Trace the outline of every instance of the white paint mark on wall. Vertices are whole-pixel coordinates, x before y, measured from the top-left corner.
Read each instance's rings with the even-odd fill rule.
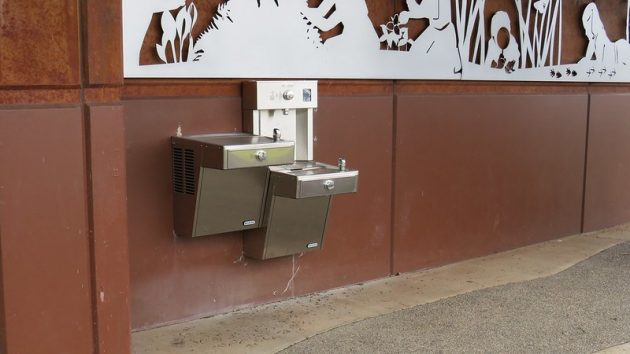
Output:
[[[244,255],[244,252],[242,252],[239,258],[233,261],[233,264],[241,263],[245,268],[248,264],[248,263]]]
[[[293,296],[294,292],[294,282],[297,275],[300,269],[300,265],[299,267],[298,265],[296,269],[296,258],[294,254],[292,257],[292,271],[290,279],[289,279],[285,288],[282,294],[284,294],[291,290]]]
[[[181,137],[183,136],[182,132],[182,128],[181,123],[179,123],[176,131],[176,135],[177,137]]]

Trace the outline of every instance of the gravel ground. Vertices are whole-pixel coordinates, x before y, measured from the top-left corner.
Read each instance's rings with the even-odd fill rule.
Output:
[[[453,353],[591,353],[630,341],[630,242],[614,247],[578,264],[567,270],[551,277],[476,291],[436,302],[346,325],[315,336],[289,347],[284,353]]]

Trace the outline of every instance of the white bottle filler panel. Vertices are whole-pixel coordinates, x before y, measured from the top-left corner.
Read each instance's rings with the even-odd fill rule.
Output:
[[[243,94],[244,130],[255,135],[274,137],[280,134],[282,139],[295,142],[295,161],[308,161],[313,160],[313,112],[317,105],[317,81],[257,81],[244,83]]]

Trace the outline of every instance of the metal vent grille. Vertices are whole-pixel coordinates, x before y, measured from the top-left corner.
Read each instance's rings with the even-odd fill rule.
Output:
[[[193,195],[195,194],[195,172],[194,159],[195,161],[194,151],[190,149],[184,149],[176,147],[173,147],[172,154],[173,152],[173,188],[176,193],[183,193]]]

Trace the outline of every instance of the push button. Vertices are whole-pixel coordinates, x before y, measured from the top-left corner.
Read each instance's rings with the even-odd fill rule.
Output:
[[[256,151],[255,155],[257,160],[261,161],[265,161],[267,158],[267,152],[264,150],[258,150],[260,151]]]
[[[283,93],[283,98],[288,101],[293,100],[294,96],[295,98],[295,93],[293,91],[289,90],[288,90]]]

